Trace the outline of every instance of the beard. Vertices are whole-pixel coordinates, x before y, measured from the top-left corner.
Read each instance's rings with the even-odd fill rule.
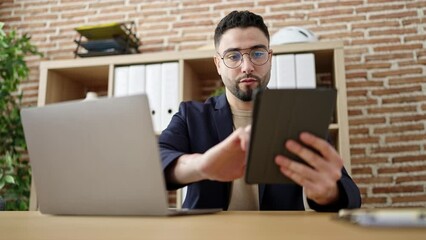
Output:
[[[267,75],[263,80],[259,77],[254,75],[248,74],[248,75],[241,77],[237,78],[234,85],[230,84],[226,87],[233,95],[242,101],[247,102],[248,102],[252,101],[254,97],[253,94],[259,90],[265,90],[268,83],[268,81],[264,79],[269,79],[270,74]],[[241,79],[245,79],[243,78],[252,78],[256,79],[257,85],[255,88],[248,88],[244,90],[240,88],[239,84]],[[228,82],[232,83],[235,81],[230,81]]]

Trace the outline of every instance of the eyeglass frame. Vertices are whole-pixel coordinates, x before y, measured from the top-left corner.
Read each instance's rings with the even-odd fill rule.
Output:
[[[252,47],[243,49],[235,48],[229,49],[223,52],[223,58],[219,52],[215,52],[217,53],[224,64],[225,66],[231,69],[235,69],[241,66],[244,60],[244,55],[248,55],[250,62],[256,66],[262,66],[266,64],[269,60],[270,59],[270,55],[272,55],[272,50],[263,45],[257,45]],[[268,54],[268,57],[266,61],[262,64],[257,64],[252,61],[250,53],[255,49],[259,49],[260,48],[266,50]],[[236,51],[240,53],[241,55],[241,59],[239,65],[235,67],[229,67],[225,62],[224,58],[227,53],[232,51]],[[240,51],[244,51],[242,50],[250,50],[249,52],[243,53]]]

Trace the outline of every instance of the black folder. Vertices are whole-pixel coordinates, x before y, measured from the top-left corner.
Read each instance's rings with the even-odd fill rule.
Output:
[[[299,138],[300,132],[309,132],[326,140],[329,126],[332,120],[335,107],[337,92],[335,89],[327,88],[316,88],[314,89],[269,89],[256,93],[253,114],[251,134],[247,159],[247,164],[245,178],[246,182],[250,184],[274,184],[291,183],[292,181],[281,173],[274,160],[276,155],[283,155],[300,162],[306,164],[304,161],[288,151],[284,146],[285,142],[289,139],[297,140],[300,144]]]

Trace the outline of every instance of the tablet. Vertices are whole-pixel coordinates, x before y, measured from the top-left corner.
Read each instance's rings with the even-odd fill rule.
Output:
[[[288,151],[284,146],[285,142],[290,139],[298,141],[300,133],[305,132],[309,132],[321,138],[326,139],[328,132],[328,128],[334,112],[337,92],[335,89],[327,88],[317,88],[315,89],[268,89],[264,91],[256,93],[253,114],[251,134],[247,159],[247,164],[245,178],[246,182],[250,184],[274,184],[291,183],[291,180],[281,173],[274,160],[276,155],[282,155],[299,162],[304,163],[306,162]]]

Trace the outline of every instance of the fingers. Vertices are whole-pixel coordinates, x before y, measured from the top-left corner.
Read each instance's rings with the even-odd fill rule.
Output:
[[[321,154],[319,154],[304,146],[296,142],[291,140],[286,142],[285,146],[287,149],[301,158],[311,166],[321,172],[326,172],[331,175],[335,179],[339,179],[341,176],[341,169],[343,166],[343,162],[341,158],[335,149],[326,141],[308,133],[302,133],[300,138],[302,142],[316,150]]]
[[[337,182],[342,176],[341,170],[343,166],[343,161],[335,149],[327,142],[309,133],[302,133],[300,136],[300,141],[316,150],[317,152],[295,141],[290,140],[285,143],[285,147],[290,151],[305,161],[309,166],[295,161],[283,156],[277,156],[275,159],[276,164],[280,167],[280,171],[296,183],[302,186],[306,189],[306,193],[309,198],[321,204],[326,204],[338,199],[338,191]]]
[[[300,140],[304,143],[320,152],[323,157],[323,159],[328,160],[335,164],[336,164],[341,167],[343,167],[343,162],[340,156],[334,148],[328,142],[309,133],[305,132],[300,135]]]

